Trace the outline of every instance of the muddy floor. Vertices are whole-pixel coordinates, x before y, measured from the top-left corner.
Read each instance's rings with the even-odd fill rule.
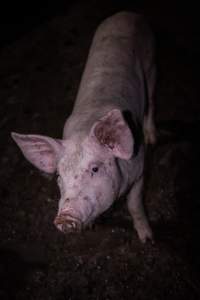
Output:
[[[198,19],[194,7],[181,7],[175,2],[171,8],[166,2],[152,1],[130,1],[75,1],[61,11],[1,46],[0,59],[0,151],[0,300],[46,299],[50,300],[115,299],[155,300],[170,299],[200,299],[200,256],[200,207],[199,174],[200,160],[199,156],[200,106],[198,90],[199,86],[199,71],[200,41]],[[61,137],[64,122],[71,112],[88,51],[95,28],[103,18],[123,9],[127,9],[144,13],[149,21],[155,33],[157,44],[158,81],[157,94],[157,108],[156,121],[159,135],[157,145],[147,151],[146,163],[145,204],[155,236],[155,244],[142,245],[132,227],[131,219],[123,199],[98,219],[92,228],[80,234],[63,235],[55,229],[53,222],[57,209],[59,195],[55,177],[45,176],[28,163],[10,137],[10,132],[35,133]]]

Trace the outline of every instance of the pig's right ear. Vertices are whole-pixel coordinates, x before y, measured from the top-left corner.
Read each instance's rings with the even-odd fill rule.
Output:
[[[94,124],[91,130],[91,135],[94,136],[97,141],[106,149],[115,156],[123,159],[127,160],[131,158],[133,154],[134,143],[132,134],[130,129],[123,116],[122,112],[118,109],[113,109],[98,121]]]
[[[56,169],[57,163],[59,157],[62,153],[64,147],[63,145],[63,141],[61,140],[51,138],[46,136],[38,135],[28,135],[20,134],[12,132],[11,135],[12,137],[19,147],[27,160],[31,162],[34,166],[43,171],[49,173],[54,173]]]

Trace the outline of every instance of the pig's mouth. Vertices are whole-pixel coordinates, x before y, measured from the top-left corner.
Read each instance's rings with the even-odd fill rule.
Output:
[[[54,221],[55,226],[61,231],[64,233],[77,232],[81,232],[82,228],[83,228],[83,224],[82,223],[79,219],[74,217],[67,213],[62,213],[56,217]]]

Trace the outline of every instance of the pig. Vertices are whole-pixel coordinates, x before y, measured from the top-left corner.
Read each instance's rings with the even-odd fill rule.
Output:
[[[104,212],[118,199],[123,196],[127,196],[127,205],[136,231],[142,243],[154,238],[143,205],[143,191],[144,155],[147,144],[156,144],[156,131],[154,119],[154,104],[156,75],[154,37],[143,16],[132,12],[122,11],[104,20],[99,26],[94,36],[73,109],[64,126],[62,140],[42,135],[11,133],[12,137],[20,148],[26,159],[39,169],[48,173],[57,172],[57,181],[60,191],[60,197],[57,215],[54,221],[57,228],[64,233],[79,231],[94,222],[95,218]]]

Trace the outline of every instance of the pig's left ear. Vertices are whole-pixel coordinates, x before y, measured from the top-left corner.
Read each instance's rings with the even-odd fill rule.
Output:
[[[131,131],[122,114],[119,109],[114,109],[109,112],[102,118],[93,125],[91,132],[92,136],[94,136],[100,144],[108,149],[115,156],[126,160],[130,159],[133,154],[133,137]]]
[[[11,135],[12,137],[19,147],[27,160],[31,162],[34,166],[43,171],[49,173],[54,173],[56,169],[57,163],[57,161],[63,149],[63,144],[62,140],[53,139],[53,138],[45,136],[39,135],[28,135],[20,134],[12,132]]]

